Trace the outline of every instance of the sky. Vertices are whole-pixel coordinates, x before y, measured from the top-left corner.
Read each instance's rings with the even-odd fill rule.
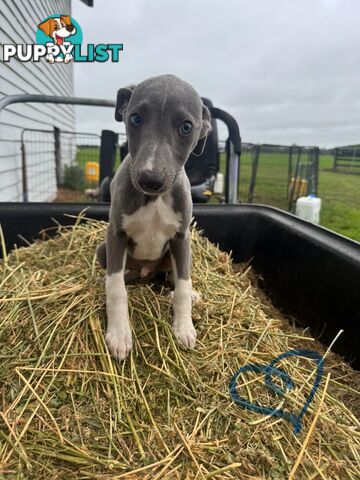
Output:
[[[312,145],[328,147],[360,143],[360,0],[105,0],[94,0],[94,8],[87,7],[78,0],[72,0],[72,15],[81,25],[84,36],[83,43],[124,43],[124,49],[118,63],[78,63],[74,64],[75,92],[77,96],[114,99],[119,88],[164,73],[172,73],[191,83],[202,96],[210,98],[216,107],[225,109],[238,121],[243,142],[258,143]],[[113,111],[108,108],[77,107],[77,130],[98,131],[106,127],[120,132],[124,127],[113,120]],[[226,138],[226,130],[220,125],[220,137]]]

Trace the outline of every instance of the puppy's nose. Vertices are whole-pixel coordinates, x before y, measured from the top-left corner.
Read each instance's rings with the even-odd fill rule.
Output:
[[[72,25],[67,25],[66,28],[67,31],[72,32],[74,28],[74,26]]]
[[[163,185],[163,181],[157,174],[150,170],[145,170],[140,173],[138,180],[139,187],[147,191],[156,192],[160,190]]]

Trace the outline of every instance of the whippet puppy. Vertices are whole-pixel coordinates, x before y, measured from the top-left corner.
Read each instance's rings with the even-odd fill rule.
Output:
[[[142,277],[151,276],[154,272],[171,270],[174,282],[173,303],[173,332],[178,341],[186,347],[195,348],[196,334],[191,315],[192,302],[190,226],[192,215],[192,204],[190,184],[185,172],[184,166],[191,152],[200,155],[204,148],[207,136],[211,129],[211,120],[209,110],[203,103],[199,95],[190,84],[172,75],[162,75],[148,79],[136,86],[121,88],[117,94],[115,117],[117,121],[124,121],[128,138],[129,152],[111,182],[111,202],[106,240],[96,249],[99,262],[106,270],[106,293],[107,323],[106,342],[111,353],[117,360],[125,359],[132,347],[132,335],[129,321],[127,292],[125,286],[127,276],[137,273]]]

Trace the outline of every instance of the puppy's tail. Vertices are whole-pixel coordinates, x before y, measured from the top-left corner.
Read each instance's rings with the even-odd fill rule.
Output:
[[[99,263],[102,268],[106,269],[106,242],[104,241],[97,247],[96,251],[97,259]]]

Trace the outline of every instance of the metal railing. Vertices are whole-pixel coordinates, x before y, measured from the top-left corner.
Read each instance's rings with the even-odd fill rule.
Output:
[[[0,200],[5,199],[8,201],[21,201],[31,198],[31,180],[24,175],[25,171],[24,158],[29,157],[31,152],[31,148],[27,151],[23,147],[24,142],[21,138],[13,139],[1,138],[4,145],[12,146],[8,151],[0,155],[0,173],[2,180],[0,187]],[[47,132],[48,139],[43,141],[47,144],[48,152],[45,154],[49,157],[54,155],[54,163],[46,166],[44,158],[35,160],[31,166],[32,172],[28,172],[31,177],[34,174],[33,182],[37,182],[41,179],[43,183],[47,182],[47,187],[42,193],[36,200],[51,200],[56,194],[56,185],[58,182],[60,173],[56,165],[56,145],[50,146],[54,134],[53,130],[49,131],[43,130],[43,132]],[[9,95],[0,99],[0,116],[3,109],[10,105],[20,103],[41,103],[64,104],[110,107],[114,108],[115,102],[109,100],[42,95],[28,94],[20,94],[18,95]],[[41,187],[40,190],[44,190],[40,185],[35,185],[36,188]],[[31,158],[27,162],[31,164]],[[39,153],[44,156],[45,152]],[[35,177],[39,177],[37,181]],[[48,190],[48,196],[46,190]]]
[[[333,171],[340,173],[351,173],[360,174],[360,146],[355,146],[353,147],[348,147],[338,148],[340,147],[334,149],[334,156]]]
[[[231,116],[219,109],[211,107],[213,117],[225,122],[229,131],[229,137],[226,142],[219,143],[219,153],[227,160],[221,168],[225,174],[225,203],[237,203],[239,196],[241,201],[267,204],[293,211],[295,202],[299,196],[311,193],[317,194],[319,154],[318,147],[268,145],[242,144],[237,124]],[[115,132],[104,130],[101,136],[87,133],[61,131],[56,128],[52,130],[23,129],[20,140],[14,140],[20,145],[20,152],[3,156],[7,159],[21,155],[21,164],[0,169],[0,175],[8,175],[9,181],[7,185],[0,186],[0,197],[1,189],[12,187],[16,190],[15,200],[32,201],[32,191],[43,193],[43,197],[55,198],[57,190],[64,182],[64,171],[66,166],[76,165],[83,169],[86,161],[99,162],[99,173],[100,181],[111,174],[119,161],[119,144],[125,139]],[[116,103],[110,100],[41,95],[23,94],[6,96],[0,100],[0,112],[10,104],[32,102],[109,107],[114,108]],[[40,140],[34,135],[43,136]],[[239,163],[241,149],[243,154]]]
[[[210,110],[213,117],[223,121],[227,127],[229,132],[229,136],[227,144],[227,157],[226,194],[225,196],[227,203],[237,203],[238,199],[238,190],[239,164],[241,149],[241,140],[238,126],[235,120],[227,113],[213,106]],[[73,97],[26,94],[10,95],[0,99],[0,112],[9,105],[17,103],[25,103],[29,102],[36,103],[49,103],[79,105],[102,107],[115,107],[115,102],[110,100]],[[116,148],[113,147],[117,142],[111,135],[117,135],[113,132],[106,135],[102,135],[100,154],[100,179],[104,178],[114,167],[116,160]],[[57,179],[60,173],[55,166]],[[24,196],[22,198],[28,198],[28,193]],[[23,172],[23,166],[19,167]],[[27,190],[29,186],[25,185]]]
[[[65,104],[77,105],[90,106],[115,107],[115,102],[111,100],[99,99],[95,99],[79,97],[53,96],[49,95],[29,94],[18,94],[16,95],[7,95],[0,99],[0,112],[9,105],[19,103],[42,103]]]

